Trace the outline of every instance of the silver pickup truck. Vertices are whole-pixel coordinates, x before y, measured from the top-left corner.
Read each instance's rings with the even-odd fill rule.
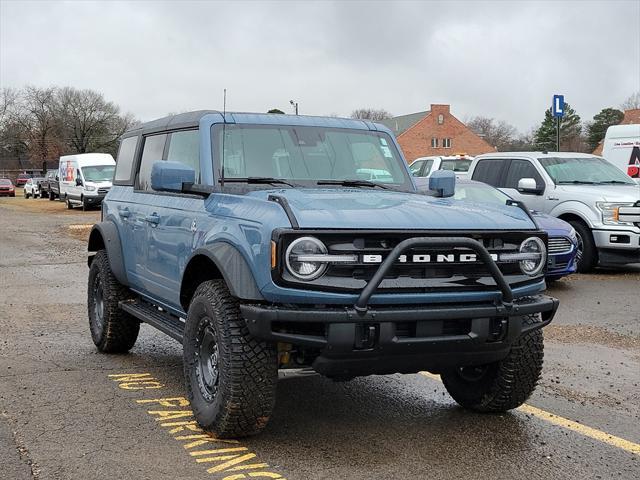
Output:
[[[593,155],[570,152],[497,152],[476,156],[469,170],[469,178],[487,183],[502,190],[513,198],[524,202],[530,209],[540,211],[565,220],[573,226],[578,236],[578,271],[587,272],[597,265],[606,266],[640,263],[640,185],[604,159]]]

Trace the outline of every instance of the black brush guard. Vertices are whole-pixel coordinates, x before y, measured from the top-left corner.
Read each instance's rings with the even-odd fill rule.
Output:
[[[322,353],[314,363],[314,368],[321,373],[329,375],[363,375],[373,373],[411,372],[426,369],[436,370],[452,365],[466,365],[487,363],[505,357],[512,343],[523,333],[540,328],[550,323],[558,307],[558,300],[543,294],[515,299],[509,284],[485,247],[478,241],[465,237],[417,237],[402,241],[392,250],[360,294],[354,306],[317,307],[312,305],[283,306],[277,305],[249,304],[240,305],[251,335],[268,340],[318,348]],[[465,248],[473,251],[486,266],[501,292],[501,298],[494,302],[476,303],[388,306],[369,306],[369,300],[399,256],[407,250],[416,247],[436,247]],[[432,329],[417,328],[414,336],[402,337],[397,334],[397,323],[415,322],[419,324],[444,320],[469,320],[470,326],[468,333],[452,335],[423,333]],[[523,324],[522,316],[541,313],[539,322]],[[491,333],[498,319],[503,333],[497,338]],[[313,331],[305,328],[309,323],[326,327]]]

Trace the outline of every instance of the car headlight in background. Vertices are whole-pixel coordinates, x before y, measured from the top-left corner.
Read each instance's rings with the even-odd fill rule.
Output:
[[[85,190],[88,191],[95,191],[96,189],[96,187],[95,186],[87,185],[86,187],[85,185]]]
[[[520,246],[519,251],[523,258],[519,262],[521,271],[527,275],[532,276],[538,275],[542,270],[546,262],[546,247],[543,241],[537,237],[530,237],[523,241]]]
[[[603,202],[596,202],[596,206],[600,211],[602,216],[602,220],[603,224],[610,225],[632,225],[627,222],[619,222],[619,207],[633,206],[633,203],[625,203]]]

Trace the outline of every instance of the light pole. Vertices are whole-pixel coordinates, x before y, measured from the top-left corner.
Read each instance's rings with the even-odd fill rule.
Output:
[[[298,103],[293,101],[294,100],[290,100],[290,104],[293,106],[295,113],[295,115],[298,115]]]

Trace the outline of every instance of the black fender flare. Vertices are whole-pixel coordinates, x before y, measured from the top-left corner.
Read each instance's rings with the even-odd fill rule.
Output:
[[[206,256],[215,264],[224,280],[230,292],[234,297],[245,300],[263,301],[264,299],[258,287],[252,272],[247,262],[244,257],[238,249],[229,243],[220,241],[208,246],[196,249],[193,253],[187,265],[191,262],[191,259],[199,255]]]
[[[106,249],[111,270],[113,274],[120,283],[126,286],[129,286],[126,273],[121,243],[116,224],[111,221],[104,221],[94,225],[90,233],[88,247],[89,252],[96,252],[102,248]],[[90,266],[94,255],[90,255],[88,259],[88,266]]]

